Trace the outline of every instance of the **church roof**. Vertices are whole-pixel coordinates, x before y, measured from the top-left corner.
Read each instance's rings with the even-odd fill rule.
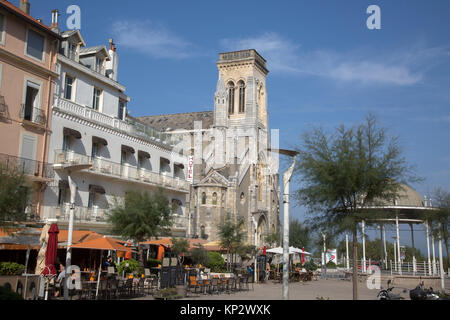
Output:
[[[214,111],[204,111],[202,112],[183,113],[175,114],[171,114],[150,116],[138,117],[139,121],[140,121],[160,131],[173,131],[179,129],[190,130],[194,130],[194,121],[202,121],[202,129],[208,129],[212,127],[214,122]]]

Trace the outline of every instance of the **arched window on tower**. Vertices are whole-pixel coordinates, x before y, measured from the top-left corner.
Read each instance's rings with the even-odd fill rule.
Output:
[[[234,114],[234,109],[235,91],[235,87],[234,83],[230,81],[228,84],[228,95],[229,100],[228,113],[230,114]]]
[[[206,203],[206,194],[204,191],[202,194],[202,204],[205,205]]]
[[[217,205],[217,194],[215,191],[212,196],[212,203],[213,205]]]
[[[239,81],[238,86],[239,84],[239,113],[244,113],[245,111],[245,84],[243,81]]]

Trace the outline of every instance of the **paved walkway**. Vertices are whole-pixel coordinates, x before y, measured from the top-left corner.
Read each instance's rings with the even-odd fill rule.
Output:
[[[352,300],[352,282],[347,280],[331,279],[326,280],[318,279],[320,280],[303,283],[289,283],[289,296],[290,300],[315,300],[320,298],[334,300]],[[211,295],[211,294],[204,295],[199,293],[195,294],[190,294],[187,300],[281,300],[282,290],[282,284],[275,284],[270,281],[263,284],[255,284],[253,291],[250,283],[250,291],[243,291],[229,294],[225,293]],[[359,300],[375,300],[379,290],[369,290],[364,283],[360,282],[359,289]],[[152,296],[148,296],[135,299],[138,300],[152,300]],[[402,294],[407,300],[409,294]],[[394,292],[400,294],[400,291]]]

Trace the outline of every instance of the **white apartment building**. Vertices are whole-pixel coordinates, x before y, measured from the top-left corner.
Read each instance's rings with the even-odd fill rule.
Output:
[[[54,164],[55,180],[45,191],[44,210],[44,218],[57,219],[60,226],[68,225],[70,207],[69,174],[76,185],[74,220],[75,229],[89,229],[99,232],[107,232],[106,213],[114,204],[115,199],[122,199],[126,191],[135,190],[151,192],[162,186],[168,198],[178,205],[173,231],[174,235],[184,236],[186,232],[186,199],[189,192],[189,184],[186,178],[187,162],[186,152],[173,151],[178,142],[172,136],[158,131],[127,114],[127,104],[131,100],[125,93],[125,87],[118,82],[118,56],[112,39],[109,40],[109,49],[105,46],[87,47],[79,30],[61,32],[63,39],[58,57],[57,67],[60,76],[55,86],[55,95],[52,110],[52,132],[49,147],[49,162]]]

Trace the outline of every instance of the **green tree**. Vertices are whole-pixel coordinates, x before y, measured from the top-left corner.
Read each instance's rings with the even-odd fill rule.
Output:
[[[375,213],[369,214],[365,208],[388,201],[393,202],[405,180],[414,180],[409,174],[411,170],[402,156],[397,137],[389,137],[386,129],[378,127],[374,116],[369,115],[363,123],[347,128],[343,125],[339,126],[333,134],[327,133],[321,128],[306,133],[302,136],[301,145],[296,149],[299,153],[296,169],[299,180],[299,189],[295,192],[295,197],[298,203],[307,207],[309,215],[308,223],[316,230],[325,231],[331,235],[337,235],[349,230],[353,235],[353,246],[354,256],[357,256],[357,226],[362,219],[375,218]],[[353,259],[353,298],[358,299],[358,280],[356,259]]]
[[[112,225],[111,232],[127,239],[132,239],[138,243],[139,252],[139,261],[142,267],[144,264],[143,250],[139,243],[149,238],[158,236],[168,229],[172,226],[172,212],[173,208],[168,199],[165,195],[163,189],[160,188],[150,195],[146,192],[128,191],[125,195],[124,203],[122,205],[116,200],[115,206],[108,212],[107,221]]]
[[[171,239],[172,243],[171,251],[175,254],[176,254],[180,265],[182,265],[184,260],[184,256],[189,253],[189,243],[186,239],[182,238],[176,239],[177,238],[173,238]]]
[[[207,252],[201,244],[196,244],[196,245],[190,252],[191,260],[192,260],[194,264],[200,264],[205,265],[207,261]]]
[[[280,242],[281,236],[280,232],[273,232],[266,235],[265,240],[267,244],[271,247],[275,247],[279,246]]]
[[[226,270],[225,266],[225,262],[221,254],[217,252],[208,252],[206,257],[206,261],[205,265],[209,268],[210,268],[212,272],[223,272]]]
[[[235,222],[228,217],[217,225],[218,233],[219,238],[221,247],[226,248],[228,256],[227,266],[227,270],[230,271],[233,260],[233,256],[241,245],[243,240],[243,234],[242,230],[244,225],[244,220],[242,217],[238,217],[237,221]]]
[[[27,184],[24,175],[21,173],[13,166],[0,162],[0,186],[1,184],[0,193],[0,228],[6,231],[19,221],[22,221],[26,219],[25,209],[28,204],[30,193],[30,188]]]
[[[305,248],[305,249],[309,248],[311,243],[310,230],[307,226],[303,226],[298,219],[292,219],[290,223],[289,230],[289,244],[292,246],[300,249]]]

